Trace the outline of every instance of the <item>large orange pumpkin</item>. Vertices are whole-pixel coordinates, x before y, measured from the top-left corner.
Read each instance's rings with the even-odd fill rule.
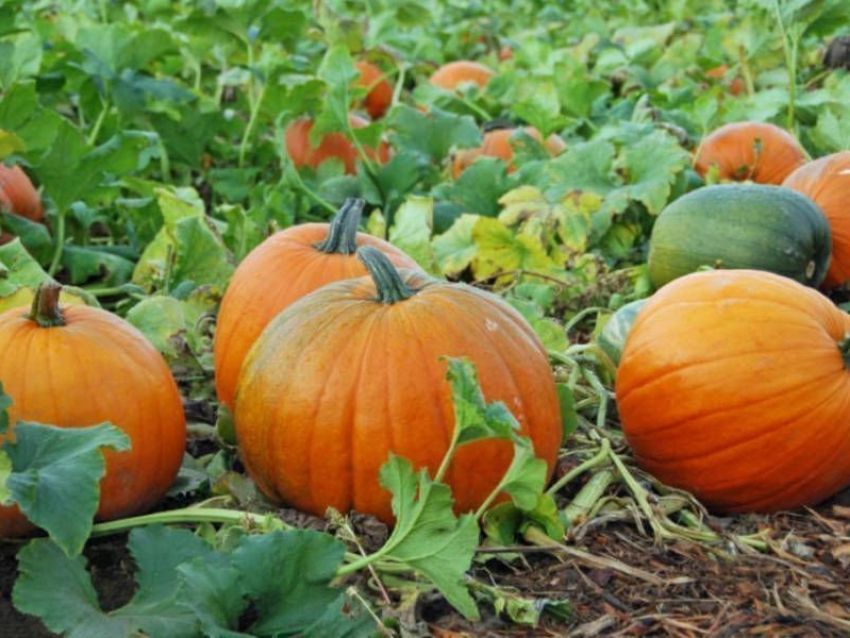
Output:
[[[333,156],[343,162],[346,174],[356,174],[356,166],[359,156],[356,147],[343,133],[335,132],[326,134],[321,140],[318,146],[314,147],[310,141],[310,132],[313,126],[313,120],[305,117],[293,121],[285,130],[285,147],[296,168],[308,166],[315,169],[322,163]],[[367,157],[382,164],[389,160],[389,145],[382,140],[376,153],[372,148],[365,148]],[[361,128],[368,125],[368,120],[354,114],[350,114],[349,119],[352,128]]]
[[[806,154],[795,138],[786,131],[772,124],[746,121],[724,125],[707,136],[700,145],[695,160],[695,170],[704,178],[712,167],[717,166],[720,179],[739,181],[749,180],[764,184],[780,185],[789,174],[806,161]]]
[[[369,91],[364,99],[364,105],[367,112],[372,119],[378,119],[382,117],[391,104],[393,96],[393,85],[384,79],[385,75],[381,69],[373,64],[366,61],[357,61],[354,66],[361,75],[355,81],[356,86],[365,88]]]
[[[8,166],[0,163],[0,209],[34,221],[42,221],[44,214],[42,202],[40,197],[26,173],[18,166]]]
[[[320,516],[330,507],[369,513],[391,523],[390,494],[379,485],[379,470],[391,451],[435,473],[448,447],[455,422],[444,357],[467,357],[476,365],[484,395],[489,401],[502,400],[511,410],[552,472],[561,440],[562,426],[556,388],[546,352],[529,324],[502,299],[470,286],[441,282],[412,271],[398,271],[373,247],[358,250],[372,276],[330,284],[287,309],[272,322],[250,352],[240,376],[234,417],[242,459],[264,494]],[[457,512],[477,508],[498,484],[512,459],[512,445],[506,440],[485,440],[460,447],[445,477],[453,492]]]
[[[117,316],[101,309],[82,305],[58,306],[61,286],[50,282],[38,289],[31,313],[16,308],[0,315],[0,379],[5,393],[11,397],[10,421],[25,420],[71,428],[89,426],[108,421],[123,430],[131,440],[131,450],[124,451],[105,450],[106,474],[100,484],[101,498],[97,516],[102,521],[140,513],[152,507],[162,498],[175,479],[183,457],[186,439],[186,428],[181,399],[175,382],[163,358],[137,329]],[[19,535],[33,528],[16,507],[0,507],[0,537]]]
[[[828,219],[832,235],[832,254],[828,272],[822,284],[822,288],[830,288],[843,284],[850,279],[850,151],[843,151],[807,163],[796,170],[782,184],[806,195],[818,205]]]
[[[231,280],[221,304],[214,341],[215,382],[219,400],[232,409],[238,375],[247,353],[269,322],[283,310],[302,297],[325,285],[339,280],[364,276],[367,271],[354,254],[358,246],[368,245],[378,247],[399,267],[418,269],[416,262],[400,250],[381,239],[357,232],[364,201],[348,199],[331,224],[311,223],[294,226],[272,235],[251,252],[238,267]]]
[[[430,77],[430,82],[446,90],[453,90],[465,83],[473,83],[483,89],[494,75],[493,71],[481,64],[473,61],[460,60],[448,63],[438,68]]]
[[[776,511],[819,502],[850,483],[850,339],[850,317],[816,291],[776,274],[750,270],[720,270],[690,274],[665,285],[649,300],[637,318],[627,338],[616,377],[616,396],[623,428],[638,464],[664,483],[691,491],[711,509],[721,512]]]
[[[492,130],[484,134],[481,147],[474,149],[467,149],[461,150],[455,155],[452,165],[452,174],[455,179],[480,156],[500,158],[508,164],[508,172],[512,172],[517,169],[512,163],[514,152],[512,139],[516,133],[517,129],[507,128]],[[552,156],[557,155],[565,149],[566,145],[560,137],[554,134],[546,138],[545,147]],[[541,134],[535,127],[527,126],[523,130],[537,141],[543,143]]]

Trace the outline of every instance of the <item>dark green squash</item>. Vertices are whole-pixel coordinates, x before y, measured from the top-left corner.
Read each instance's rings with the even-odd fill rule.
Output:
[[[829,223],[820,208],[808,197],[784,187],[752,184],[727,184],[700,188],[678,199],[662,211],[653,228],[648,259],[649,276],[654,286],[660,287],[672,280],[706,266],[721,269],[753,269],[774,272],[810,286],[818,286],[826,274],[830,260],[831,238]]]
[[[629,303],[618,309],[608,320],[605,324],[597,339],[597,344],[611,359],[615,365],[619,364],[621,353],[629,332],[637,316],[649,299],[640,299]]]

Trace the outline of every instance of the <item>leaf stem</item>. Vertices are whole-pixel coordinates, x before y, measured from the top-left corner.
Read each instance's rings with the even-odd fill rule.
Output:
[[[270,521],[284,529],[292,529],[286,523],[269,515],[256,514],[243,511],[218,508],[204,508],[195,506],[181,509],[171,510],[95,524],[92,529],[92,535],[104,535],[125,532],[137,527],[141,527],[158,524],[215,523],[249,524],[258,526],[267,525]]]
[[[546,493],[553,495],[559,491],[574,479],[589,470],[602,465],[607,461],[611,452],[611,448],[610,441],[606,438],[602,438],[601,444],[598,452],[592,457],[571,470],[560,478],[548,489]]]
[[[65,239],[66,225],[66,211],[60,210],[57,215],[57,223],[54,250],[48,271],[49,276],[54,276],[59,269],[63,255]]]
[[[100,131],[110,107],[110,103],[108,99],[102,101],[102,108],[87,139],[87,143],[91,146],[95,144]]]

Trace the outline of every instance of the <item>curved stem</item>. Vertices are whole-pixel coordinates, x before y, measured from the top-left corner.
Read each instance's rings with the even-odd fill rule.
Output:
[[[356,240],[357,230],[365,204],[365,200],[358,198],[347,198],[345,202],[329,225],[328,233],[325,240],[315,245],[318,250],[327,254],[337,254],[350,255],[355,253],[357,249]]]
[[[59,306],[59,299],[62,289],[61,285],[52,281],[48,281],[41,284],[35,294],[33,301],[29,318],[42,328],[47,328],[61,326],[65,325],[65,319]]]
[[[366,267],[376,286],[379,301],[383,303],[392,304],[412,297],[415,293],[404,283],[395,267],[381,251],[371,246],[363,246],[357,250],[356,255]]]

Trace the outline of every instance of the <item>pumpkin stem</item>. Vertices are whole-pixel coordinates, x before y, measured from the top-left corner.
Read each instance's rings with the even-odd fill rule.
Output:
[[[53,281],[48,281],[41,284],[35,294],[32,304],[31,311],[28,318],[33,321],[39,326],[44,328],[64,326],[66,322],[63,314],[59,306],[59,300],[62,289],[61,285]]]
[[[381,251],[371,246],[362,246],[357,250],[356,255],[365,266],[374,282],[378,293],[378,302],[392,304],[412,297],[414,293],[403,281],[395,267]]]
[[[335,254],[351,255],[357,251],[356,240],[357,230],[365,204],[365,200],[358,198],[347,198],[330,224],[326,239],[315,245],[317,249],[327,254]]]
[[[844,361],[844,365],[845,369],[850,369],[850,332],[847,332],[841,340],[837,344],[838,348],[842,355]]]

